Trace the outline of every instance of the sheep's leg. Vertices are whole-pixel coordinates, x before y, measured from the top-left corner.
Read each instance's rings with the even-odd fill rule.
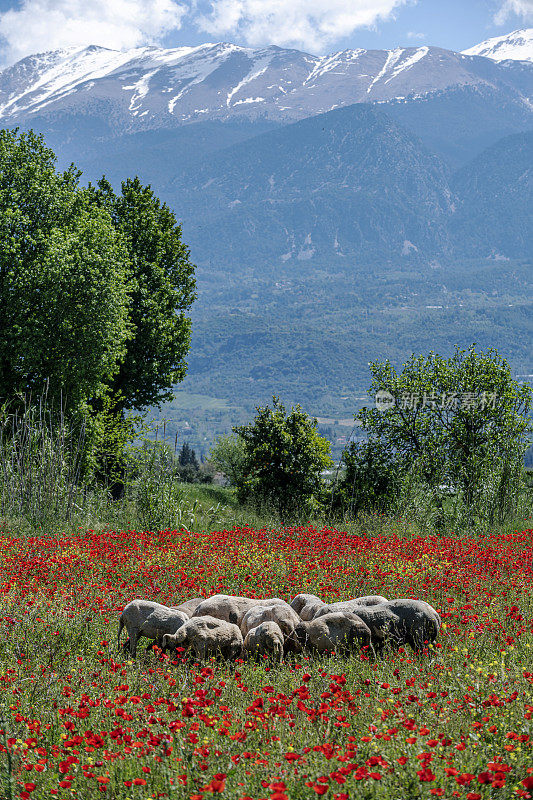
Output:
[[[205,641],[200,640],[195,643],[194,650],[197,657],[200,661],[206,660],[208,651],[207,645]]]
[[[129,647],[131,656],[134,658],[136,657],[137,645],[139,636],[137,631],[132,631],[130,635],[130,643]]]
[[[420,654],[423,648],[424,640],[426,639],[424,622],[417,620],[411,627],[407,629],[405,638],[407,642],[413,650],[415,654]]]
[[[122,630],[124,626],[124,623],[122,613],[119,619],[119,624],[117,638],[117,650],[120,651],[120,639]]]
[[[370,646],[374,653],[376,658],[383,656],[385,644],[385,639],[383,638],[379,639],[371,638]]]

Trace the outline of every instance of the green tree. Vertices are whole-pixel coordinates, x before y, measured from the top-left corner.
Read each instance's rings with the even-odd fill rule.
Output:
[[[244,482],[245,470],[245,457],[244,440],[236,434],[220,435],[216,441],[210,452],[210,457],[212,462],[216,469],[223,473],[230,485],[235,487]]]
[[[199,470],[199,464],[194,450],[190,446],[187,442],[184,442],[178,456],[179,465],[183,467],[188,466],[192,466],[195,470]]]
[[[496,515],[504,515],[512,508],[523,467],[523,459],[531,426],[527,415],[531,407],[532,389],[513,380],[508,363],[494,350],[478,353],[472,345],[467,351],[456,348],[454,355],[447,359],[432,352],[426,357],[413,355],[398,374],[389,361],[371,363],[372,380],[369,395],[381,398],[375,408],[365,408],[358,415],[371,441],[385,443],[406,472],[419,476],[420,482],[431,494],[438,513],[438,521],[443,525],[445,516],[444,499],[452,486],[469,520],[480,514],[492,519]]]
[[[252,423],[232,428],[244,441],[244,470],[238,485],[238,493],[241,500],[250,500],[259,505],[266,504],[274,507],[282,519],[287,519],[289,514],[310,514],[318,509],[323,489],[321,472],[332,464],[329,442],[317,434],[317,419],[312,419],[298,406],[294,407],[287,413],[279,398],[273,397],[273,407],[257,407],[257,414]]]
[[[156,197],[149,186],[143,186],[137,177],[122,183],[120,194],[116,194],[105,177],[86,191],[92,203],[108,212],[126,247],[128,259],[126,279],[130,298],[128,321],[132,334],[118,369],[109,380],[108,389],[113,401],[112,412],[120,424],[127,425],[126,412],[133,409],[140,410],[173,398],[172,386],[184,378],[187,368],[185,359],[190,346],[191,320],[186,314],[195,298],[194,266],[190,260],[188,249],[181,239],[181,230],[172,211]],[[125,453],[112,450],[112,442],[102,462],[102,473],[112,477],[110,489],[113,497],[119,498],[124,492]]]
[[[360,512],[385,512],[394,504],[401,489],[401,466],[390,444],[385,441],[373,439],[363,442],[353,442],[343,451],[342,460],[345,467],[343,477],[334,488],[333,499],[335,508],[350,516],[355,516]]]
[[[131,334],[128,316],[129,299],[126,283],[127,253],[121,236],[105,209],[90,208],[78,183],[80,173],[72,167],[64,173],[57,172],[55,154],[44,145],[43,139],[33,133],[2,130],[0,137],[0,402],[11,401],[18,393],[42,394],[46,384],[49,401],[69,412],[86,410],[89,400],[102,397],[126,352],[126,344]]]
[[[158,404],[173,397],[172,386],[184,378],[187,368],[185,359],[190,345],[191,320],[186,314],[195,298],[194,266],[190,260],[189,250],[183,242],[181,228],[171,210],[156,197],[149,186],[143,186],[137,177],[123,182],[120,194],[116,194],[104,177],[96,186],[89,189],[92,200],[109,213],[126,246],[128,257],[128,289],[130,294],[129,321],[132,331],[125,355],[110,383],[111,395],[116,398],[117,410],[122,413],[125,409],[139,409]]]
[[[119,494],[127,444],[133,431],[131,412],[172,397],[171,385],[182,379],[186,371],[185,357],[190,345],[190,319],[185,315],[194,299],[194,267],[181,237],[181,230],[172,212],[136,179],[124,182],[118,196],[104,178],[97,187],[79,188],[80,173],[72,167],[63,173],[57,171],[55,155],[34,132],[0,131],[0,404],[22,394],[40,395],[47,386],[47,400],[67,413],[90,418],[88,444],[94,454],[97,450],[100,475],[116,474]]]

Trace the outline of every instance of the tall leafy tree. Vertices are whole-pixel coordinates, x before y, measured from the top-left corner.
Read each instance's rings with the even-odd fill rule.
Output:
[[[128,254],[128,269],[127,280],[130,297],[129,318],[132,335],[118,370],[110,382],[110,390],[118,410],[139,409],[172,398],[172,385],[184,378],[187,367],[185,359],[189,349],[191,325],[187,312],[195,298],[194,266],[188,249],[182,240],[182,231],[172,211],[156,197],[150,187],[142,185],[137,177],[123,182],[121,192],[117,195],[104,177],[97,186],[90,189],[92,200],[108,212],[122,237]]]
[[[126,353],[126,342],[131,335],[128,311],[129,301],[126,282],[128,255],[122,236],[105,210],[90,206],[78,183],[80,174],[72,167],[65,172],[57,172],[55,154],[44,145],[43,138],[32,133],[2,130],[0,136],[0,402],[12,400],[19,393],[41,394],[47,384],[49,398],[61,403],[66,410],[82,409],[91,398],[102,397]]]
[[[379,400],[375,408],[365,408],[358,415],[370,441],[382,453],[388,450],[406,473],[416,476],[433,496],[441,523],[444,519],[444,499],[451,486],[456,491],[458,500],[471,520],[483,510],[489,518],[502,517],[513,508],[531,426],[529,416],[532,398],[531,389],[513,379],[509,365],[496,351],[478,352],[472,345],[468,350],[456,349],[452,357],[444,358],[434,353],[424,356],[412,356],[399,374],[389,361],[371,363],[372,381],[369,394]]]
[[[128,409],[139,409],[171,397],[171,385],[184,377],[191,334],[187,311],[195,297],[194,267],[181,237],[181,229],[170,209],[136,179],[125,181],[118,196],[104,178],[97,187],[80,188],[80,173],[74,167],[59,173],[54,154],[34,132],[0,131],[0,404],[22,393],[42,394],[46,384],[49,399],[61,401],[64,411],[89,416],[92,446],[100,449],[99,464],[103,474],[120,468],[121,455],[132,426],[124,419]]]

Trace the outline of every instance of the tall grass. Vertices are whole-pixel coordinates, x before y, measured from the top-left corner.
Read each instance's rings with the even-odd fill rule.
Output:
[[[61,408],[55,409],[48,405],[45,397],[34,404],[22,403],[13,411],[7,407],[0,410],[0,529],[27,534],[37,531],[53,534],[82,527],[88,529],[132,529],[139,530],[228,528],[237,525],[251,524],[257,527],[273,527],[280,522],[270,510],[260,513],[239,506],[232,490],[217,486],[185,483],[179,481],[179,466],[174,447],[165,439],[163,425],[145,429],[128,454],[124,477],[125,489],[123,499],[114,502],[107,486],[84,471],[85,426],[72,427]]]
[[[232,489],[213,485],[184,483],[179,480],[179,466],[176,456],[176,443],[166,440],[164,425],[145,429],[129,453],[124,476],[125,488],[123,499],[114,502],[107,486],[84,472],[83,465],[86,431],[83,424],[73,428],[61,408],[51,409],[44,397],[34,404],[20,404],[16,410],[0,409],[0,529],[30,535],[36,531],[52,535],[81,528],[98,530],[109,529],[151,530],[178,529],[200,530],[227,529],[248,524],[257,529],[279,527],[280,521],[275,511],[269,508],[259,509],[239,504]],[[533,488],[525,482],[523,471],[490,476],[476,514],[465,514],[459,497],[451,496],[445,500],[445,531],[449,531],[500,530],[524,523],[533,513]],[[319,526],[324,524],[358,533],[386,532],[391,525],[396,531],[400,521],[407,535],[434,533],[442,529],[442,520],[430,494],[413,475],[409,475],[401,492],[385,513],[360,513],[354,518],[348,511],[339,516],[327,501],[323,516],[312,519],[291,519],[291,524],[312,522]],[[513,483],[514,490],[510,496],[503,483]]]
[[[85,504],[87,488],[81,479],[85,440],[85,425],[75,431],[68,423],[61,408],[56,412],[48,406],[44,397],[35,405],[24,404],[10,411],[8,406],[0,412],[0,517],[22,517],[34,524],[52,519],[69,521]]]

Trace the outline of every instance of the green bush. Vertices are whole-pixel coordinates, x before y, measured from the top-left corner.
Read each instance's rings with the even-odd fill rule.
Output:
[[[321,507],[324,487],[321,475],[322,471],[331,466],[330,443],[317,433],[318,422],[307,415],[298,405],[287,412],[279,398],[273,397],[273,407],[258,407],[254,421],[247,425],[235,427],[234,430],[244,441],[244,458],[242,476],[237,484],[238,496],[241,501],[250,501],[258,507],[273,507],[282,519],[287,519],[289,515],[297,518],[317,513]]]
[[[336,513],[341,512],[343,517],[354,517],[361,512],[386,512],[397,503],[402,485],[400,464],[390,447],[376,440],[370,440],[366,442],[353,442],[343,452],[342,460],[345,468],[342,477],[334,486],[332,492],[332,506]]]

